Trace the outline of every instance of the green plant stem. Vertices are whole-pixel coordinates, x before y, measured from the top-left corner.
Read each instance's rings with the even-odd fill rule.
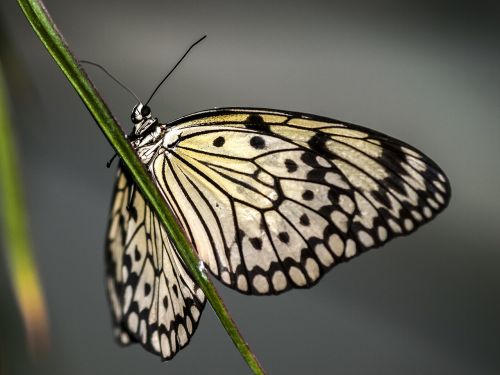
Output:
[[[202,289],[224,327],[252,371],[256,374],[265,374],[259,363],[240,333],[212,283],[208,278],[204,271],[199,268],[200,262],[175,218],[168,208],[161,194],[135,152],[125,138],[121,128],[89,79],[74,57],[47,11],[41,0],[17,0],[20,6],[40,39],[80,96],[86,106],[106,137],[123,161],[143,195],[157,215],[169,234],[183,260],[191,274]]]
[[[2,206],[3,242],[5,246],[7,262],[15,295],[22,315],[29,346],[33,354],[45,352],[49,342],[47,313],[43,293],[37,271],[36,264],[29,239],[22,193],[22,183],[20,178],[14,139],[11,128],[8,110],[7,87],[4,79],[2,65],[0,61],[0,199]]]

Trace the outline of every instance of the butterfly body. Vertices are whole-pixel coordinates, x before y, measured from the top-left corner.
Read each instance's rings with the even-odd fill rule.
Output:
[[[395,237],[410,233],[444,209],[450,199],[450,186],[443,172],[434,162],[413,147],[376,131],[329,118],[286,111],[240,108],[213,109],[186,116],[168,124],[162,124],[152,117],[149,107],[138,104],[132,114],[134,129],[129,139],[188,237],[206,268],[224,284],[243,293],[260,295],[279,294],[293,288],[306,288],[315,284],[329,269]],[[125,171],[120,171],[108,231],[107,256],[108,294],[112,307],[116,336],[122,344],[137,340],[147,349],[168,359],[186,345],[194,331],[205,302],[203,293],[188,274],[167,234]],[[132,215],[126,204],[126,194],[133,195],[130,200],[137,214]]]

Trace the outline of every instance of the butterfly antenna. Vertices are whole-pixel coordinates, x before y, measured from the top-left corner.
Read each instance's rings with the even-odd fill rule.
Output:
[[[91,61],[85,60],[79,60],[80,63],[88,64],[99,68],[112,79],[128,92],[136,99],[139,104],[141,101],[135,93],[116,78],[106,69],[101,65]]]
[[[184,54],[175,65],[156,87],[145,104],[144,105],[146,106],[160,87],[173,72],[176,68],[193,48],[207,37],[207,35],[205,35],[192,44]]]

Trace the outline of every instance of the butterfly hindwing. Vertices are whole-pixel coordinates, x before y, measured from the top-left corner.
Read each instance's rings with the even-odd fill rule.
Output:
[[[215,276],[225,284],[244,293],[255,294],[277,294],[292,288],[303,288],[313,285],[328,269],[369,249],[377,247],[397,236],[408,234],[432,218],[446,206],[450,196],[448,180],[438,166],[419,151],[403,142],[366,128],[326,118],[289,112],[254,109],[217,109],[187,116],[169,124],[160,150],[151,160],[149,168],[160,189],[193,243],[200,257]]]
[[[133,188],[133,183],[121,169],[116,184],[108,234],[106,258],[108,299],[111,305],[115,336],[120,343],[125,345],[134,342],[139,342],[148,350],[166,359],[173,357],[177,351],[187,345],[196,328],[205,303],[205,295],[188,274],[167,234],[137,189]]]
[[[105,259],[106,275],[106,287],[108,299],[110,304],[113,322],[113,329],[115,338],[123,345],[129,344],[132,340],[128,332],[122,324],[123,310],[122,306],[123,302],[123,285],[124,285],[122,273],[123,265],[123,255],[126,244],[127,228],[127,222],[130,215],[126,208],[127,204],[127,197],[130,187],[124,174],[120,172],[116,180],[111,208],[106,245]]]

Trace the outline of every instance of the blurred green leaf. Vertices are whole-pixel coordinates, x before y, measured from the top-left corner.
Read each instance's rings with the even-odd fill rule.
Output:
[[[3,68],[0,61],[0,198],[2,205],[2,213],[3,240],[9,270],[14,290],[22,316],[30,349],[35,353],[42,352],[47,349],[49,341],[49,334],[47,312],[41,284],[38,275],[35,261],[29,238],[22,192],[22,184],[19,172],[20,171],[10,119],[7,89],[3,74]]]

